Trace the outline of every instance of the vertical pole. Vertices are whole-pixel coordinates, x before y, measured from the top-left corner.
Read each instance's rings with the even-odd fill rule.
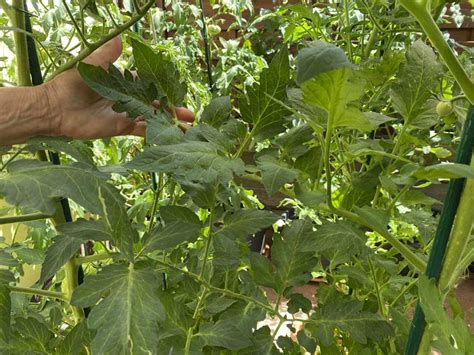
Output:
[[[431,279],[435,279],[436,283],[438,283],[446,252],[449,238],[452,228],[464,185],[466,179],[452,179],[449,184],[448,190],[432,247],[427,265],[426,276]],[[456,156],[456,163],[465,164],[470,164],[472,153],[474,146],[474,106],[471,105],[468,112],[461,135],[461,137]],[[419,303],[416,307],[405,352],[405,355],[417,355],[424,333],[426,323],[423,312]]]

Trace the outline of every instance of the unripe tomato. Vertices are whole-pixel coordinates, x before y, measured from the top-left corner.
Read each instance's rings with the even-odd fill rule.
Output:
[[[218,35],[221,31],[221,30],[220,26],[213,24],[209,24],[207,28],[209,36],[213,37],[214,36]]]
[[[437,113],[440,117],[444,117],[447,116],[453,112],[453,104],[449,101],[439,101],[436,107],[436,111]]]

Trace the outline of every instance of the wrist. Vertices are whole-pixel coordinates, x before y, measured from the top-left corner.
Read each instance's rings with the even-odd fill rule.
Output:
[[[26,87],[2,88],[0,94],[0,145],[8,145],[26,142],[30,137],[45,135],[51,135],[52,127],[53,113],[49,96],[42,86],[36,87]]]

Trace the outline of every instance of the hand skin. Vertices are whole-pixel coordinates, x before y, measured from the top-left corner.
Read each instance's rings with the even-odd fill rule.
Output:
[[[82,79],[76,69],[71,69],[61,74],[51,81],[40,86],[32,87],[0,88],[0,146],[24,143],[29,138],[36,136],[63,136],[75,139],[89,139],[104,138],[122,135],[129,135],[144,136],[146,131],[146,122],[138,119],[134,120],[129,119],[125,113],[117,113],[112,110],[113,103],[101,97],[88,87]],[[117,37],[93,52],[84,62],[106,68],[117,60],[122,51],[121,40]],[[193,112],[184,108],[176,108],[176,114],[180,120],[190,122],[194,120]]]

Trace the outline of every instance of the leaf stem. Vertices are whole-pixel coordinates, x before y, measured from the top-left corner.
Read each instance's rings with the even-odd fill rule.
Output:
[[[46,214],[40,213],[33,213],[31,214],[27,214],[15,216],[10,216],[0,217],[0,225],[13,223],[17,223],[31,221],[49,218],[52,216]]]
[[[370,270],[374,284],[378,305],[379,307],[379,311],[384,318],[388,319],[386,312],[386,311],[379,288],[375,271],[375,269],[371,260],[371,259],[370,255],[367,259]]]
[[[73,259],[74,264],[78,266],[84,264],[91,263],[108,259],[111,259],[120,254],[118,253],[110,253],[112,254],[106,253],[102,253],[98,254],[90,255],[82,257],[77,257]]]
[[[69,299],[65,293],[46,290],[33,288],[24,287],[16,286],[9,286],[11,292],[32,295],[36,295],[41,296],[58,299],[68,302],[69,302]]]
[[[137,15],[133,16],[130,20],[119,26],[108,34],[96,42],[92,43],[86,48],[81,51],[78,55],[55,70],[51,75],[47,77],[46,81],[50,81],[55,77],[66,70],[73,68],[79,61],[81,61],[91,54],[94,51],[107,42],[116,37],[143,18],[146,14],[149,9],[155,4],[155,0],[150,0],[141,10]]]

